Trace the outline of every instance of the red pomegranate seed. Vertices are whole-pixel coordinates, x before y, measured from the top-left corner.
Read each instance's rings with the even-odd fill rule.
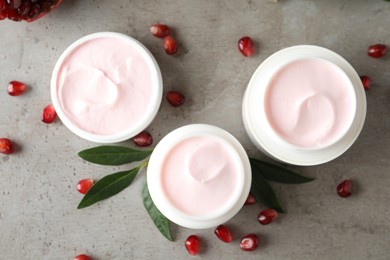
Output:
[[[350,180],[344,180],[344,181],[340,183],[337,187],[337,192],[339,196],[344,198],[348,197],[352,194],[351,189],[352,191],[352,181]]]
[[[76,256],[75,255],[74,260],[91,260],[93,259],[89,256],[84,254],[81,254]]]
[[[54,122],[57,116],[56,112],[53,105],[49,104],[51,105],[46,106],[43,111],[42,118],[42,122],[49,124]]]
[[[371,84],[372,82],[370,77],[366,76],[360,76],[360,78],[362,82],[363,86],[365,90],[369,90],[371,88]]]
[[[200,243],[200,239],[199,237],[195,235],[192,235],[188,237],[185,242],[185,246],[187,250],[189,253],[190,254],[195,256],[196,255],[199,253]]]
[[[7,89],[9,95],[14,96],[18,96],[22,94],[27,90],[27,86],[23,83],[18,81],[12,81],[10,82],[9,83]]]
[[[172,105],[174,107],[178,107],[180,106],[184,103],[185,99],[184,95],[181,93],[177,91],[170,91],[168,92],[167,93],[166,98],[170,105]]]
[[[153,143],[153,139],[150,133],[146,131],[143,131],[137,135],[134,138],[133,136],[133,141],[137,146],[141,147],[145,147],[149,146]]]
[[[258,246],[259,245],[259,241],[258,237],[254,234],[249,234],[240,239],[240,248],[245,251],[251,251],[255,250]]]
[[[261,211],[258,216],[258,220],[260,224],[265,225],[266,225],[274,221],[278,216],[278,212],[276,210],[272,209],[266,209],[268,210]]]
[[[165,36],[163,42],[164,49],[167,54],[171,55],[177,52],[177,47],[176,40],[171,36]]]
[[[249,194],[245,202],[245,205],[252,205],[256,203],[256,201],[252,194]]]
[[[12,140],[10,140],[6,138],[0,138],[0,153],[7,154],[11,154],[13,151],[13,145],[11,141]]]
[[[238,47],[240,51],[244,56],[249,57],[254,55],[255,47],[254,49],[254,44],[251,38],[247,36],[240,38],[238,42]]]
[[[155,24],[150,27],[150,31],[152,35],[159,38],[163,38],[169,35],[169,27],[167,25],[161,24]]]
[[[226,243],[229,243],[233,241],[233,239],[232,234],[230,230],[227,226],[223,225],[219,225],[215,230],[215,232],[214,232],[218,238],[222,241]]]
[[[84,179],[79,181],[76,186],[77,191],[78,191],[82,194],[86,194],[90,189],[93,185],[94,184],[94,180],[89,178],[88,179]]]
[[[386,55],[388,49],[386,45],[382,44],[376,44],[368,47],[368,55],[374,58],[380,58]]]

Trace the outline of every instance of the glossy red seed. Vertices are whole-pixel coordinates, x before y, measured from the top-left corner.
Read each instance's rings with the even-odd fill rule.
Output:
[[[172,107],[177,107],[182,105],[184,103],[185,99],[184,95],[181,93],[177,91],[170,91],[166,93],[166,98],[170,105],[174,106]]]
[[[151,134],[145,130],[134,137],[132,139],[135,144],[140,147],[145,147],[149,146],[153,143],[153,139]]]
[[[255,51],[254,44],[251,38],[247,36],[246,36],[239,39],[238,44],[238,48],[243,55],[247,57],[253,56]]]
[[[240,248],[245,251],[251,251],[255,250],[258,246],[259,245],[259,241],[258,237],[254,234],[249,234],[240,239]]]
[[[161,38],[163,38],[169,35],[169,31],[170,31],[168,26],[164,24],[153,24],[155,25],[151,25],[150,30],[151,34],[156,37]]]
[[[177,44],[175,39],[171,36],[165,36],[163,42],[164,49],[167,54],[171,55],[177,52]]]
[[[18,81],[12,81],[10,82],[9,83],[7,89],[8,94],[12,96],[18,96],[22,94],[27,90],[27,86],[23,83]]]
[[[19,8],[22,4],[22,0],[7,0],[7,2],[10,7],[10,8],[15,9]]]
[[[339,196],[344,198],[349,197],[352,193],[352,181],[350,180],[344,180],[344,181],[340,183],[337,187],[337,192]]]
[[[376,44],[368,47],[368,49],[367,54],[372,57],[375,58],[380,58],[386,55],[386,54],[388,50],[387,46],[383,44]]]
[[[258,218],[259,223],[263,225],[266,225],[274,221],[278,216],[278,212],[276,210],[272,209],[266,209],[268,210],[264,210],[259,213]]]
[[[256,203],[256,201],[252,194],[248,194],[248,196],[245,202],[245,205],[252,205]]]
[[[13,145],[12,141],[6,138],[0,138],[0,153],[7,154],[11,154],[13,151]]]
[[[91,260],[93,259],[89,256],[84,254],[81,254],[76,256],[75,255],[74,260]]]
[[[360,76],[360,78],[362,82],[363,86],[365,90],[369,90],[371,87],[372,82],[370,77],[366,76]]]
[[[51,105],[46,106],[43,111],[42,116],[42,122],[49,124],[54,122],[57,116],[56,112],[53,105],[49,104]]]
[[[84,179],[79,181],[76,186],[77,191],[78,191],[82,194],[86,194],[90,189],[93,185],[94,184],[94,180],[89,178],[88,179]]]
[[[185,246],[189,254],[196,256],[199,252],[200,244],[200,239],[199,237],[195,235],[192,235],[188,237],[185,242]]]
[[[222,241],[226,243],[229,243],[233,241],[233,237],[231,232],[229,228],[227,226],[223,225],[219,225],[215,230],[214,232],[218,238]]]

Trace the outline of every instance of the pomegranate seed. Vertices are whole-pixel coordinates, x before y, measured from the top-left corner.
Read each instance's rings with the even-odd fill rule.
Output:
[[[252,205],[256,203],[256,201],[252,194],[249,194],[245,202],[245,205]]]
[[[11,154],[13,151],[13,145],[11,141],[12,140],[10,140],[6,138],[0,138],[0,153],[7,154]]]
[[[240,248],[245,251],[252,251],[256,249],[258,247],[259,243],[258,237],[254,234],[249,234],[240,239]]]
[[[42,122],[49,124],[54,122],[57,116],[56,112],[53,105],[49,104],[51,105],[46,106],[43,111],[42,118]]]
[[[169,35],[169,27],[167,25],[161,24],[155,24],[150,27],[150,31],[152,35],[159,38],[163,38]]]
[[[184,103],[185,99],[184,95],[181,93],[177,91],[170,91],[168,92],[167,93],[166,98],[170,105],[172,105],[174,107],[178,107],[180,106]]]
[[[251,38],[247,36],[240,38],[238,42],[238,47],[240,51],[244,56],[249,57],[254,55],[254,50],[255,52],[254,45],[254,44]]]
[[[185,242],[185,246],[187,250],[189,253],[190,254],[195,256],[196,255],[199,253],[200,243],[200,239],[199,237],[195,235],[192,235],[188,237]]]
[[[215,232],[214,232],[218,238],[222,241],[226,243],[228,243],[232,242],[233,238],[230,230],[227,226],[223,225],[219,225],[215,230]]]
[[[171,55],[177,52],[177,47],[176,40],[171,36],[165,36],[163,42],[164,49],[167,54]]]
[[[76,256],[75,255],[74,260],[91,260],[93,259],[89,256],[84,254],[81,254]]]
[[[150,133],[146,131],[144,131],[133,137],[133,141],[137,146],[141,147],[145,147],[149,146],[153,143],[153,139]]]
[[[360,76],[360,78],[362,82],[363,86],[365,90],[369,90],[371,88],[371,84],[372,82],[370,77],[366,76]]]
[[[386,55],[388,49],[386,45],[382,44],[376,44],[368,47],[368,55],[374,58],[380,58]]]
[[[7,2],[10,7],[10,8],[15,9],[19,8],[21,6],[22,2],[22,0],[7,0]]]
[[[344,180],[344,181],[340,183],[337,187],[337,192],[339,196],[344,198],[348,197],[352,194],[351,189],[352,191],[352,181],[350,180]]]
[[[79,181],[76,186],[77,191],[78,191],[82,194],[86,194],[90,189],[93,185],[94,184],[94,180],[89,178],[88,179],[84,179]]]
[[[268,210],[261,211],[258,216],[258,220],[262,225],[266,225],[274,221],[278,216],[278,212],[276,210],[272,209],[266,209]]]
[[[9,95],[14,96],[18,96],[22,94],[27,90],[27,86],[23,83],[18,81],[12,81],[10,82],[9,83],[7,89]]]

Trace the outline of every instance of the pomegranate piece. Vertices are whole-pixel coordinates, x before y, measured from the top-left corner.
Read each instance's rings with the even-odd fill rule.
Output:
[[[88,179],[84,179],[79,181],[76,186],[77,191],[78,191],[82,194],[86,194],[90,189],[93,185],[94,184],[94,180],[89,178]]]
[[[195,235],[192,235],[188,237],[185,242],[185,246],[189,254],[196,256],[199,252],[200,244],[200,239],[199,237]]]
[[[12,81],[10,82],[9,83],[7,89],[8,94],[12,96],[18,96],[22,94],[27,90],[27,86],[23,83],[18,81]]]
[[[227,226],[223,225],[219,225],[215,230],[214,232],[218,238],[222,241],[226,243],[229,243],[233,241],[233,239],[232,234],[230,230]]]
[[[47,13],[54,9],[60,4],[61,4],[63,0],[0,0],[0,20],[7,18],[11,20],[18,21],[24,20],[28,22],[34,21],[42,17]]]
[[[370,77],[366,76],[360,76],[360,78],[362,82],[363,86],[365,90],[369,90],[371,88],[371,84],[372,82]]]
[[[140,147],[145,147],[149,146],[153,143],[153,139],[150,133],[146,131],[143,131],[137,135],[132,139],[135,144]]]
[[[244,205],[252,205],[256,203],[256,201],[252,194],[248,194],[248,196],[246,200]]]
[[[10,139],[4,138],[0,138],[0,153],[7,154],[11,154],[13,151],[13,144]]]
[[[49,124],[54,122],[57,116],[56,112],[53,105],[51,104],[47,106],[46,106],[43,111],[42,116],[42,122]]]
[[[388,49],[386,45],[382,44],[376,44],[368,47],[368,49],[367,54],[372,57],[375,58],[380,58],[386,55]]]
[[[251,38],[247,36],[246,36],[239,39],[238,44],[238,48],[239,50],[244,56],[249,57],[254,55],[255,47],[254,49],[254,44]]]
[[[155,25],[151,25],[150,30],[151,34],[156,37],[161,38],[163,38],[169,35],[169,31],[170,31],[168,26],[163,24],[153,24]]]
[[[258,246],[259,244],[259,240],[257,236],[258,235],[253,234],[249,234],[240,239],[240,248],[244,251],[251,251],[255,250]]]
[[[75,255],[74,260],[91,260],[93,259],[89,256],[84,254],[81,254],[76,256]]]
[[[340,183],[337,187],[337,192],[339,196],[344,198],[349,197],[352,193],[352,181],[350,180],[344,180],[344,181]]]
[[[272,209],[266,209],[268,210],[261,211],[258,216],[258,220],[260,224],[265,225],[266,225],[274,221],[278,216],[278,212],[276,210]]]
[[[175,39],[171,36],[166,36],[165,38],[164,36],[163,44],[165,52],[169,55],[172,55],[176,53],[177,51],[177,44]]]
[[[170,91],[166,93],[166,98],[170,105],[172,105],[174,107],[178,107],[182,105],[184,103],[185,99],[184,95],[181,93],[177,91]]]

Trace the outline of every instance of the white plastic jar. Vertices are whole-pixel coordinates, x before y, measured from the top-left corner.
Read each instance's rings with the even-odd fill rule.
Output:
[[[214,227],[231,219],[243,206],[249,193],[251,182],[251,170],[249,160],[245,151],[241,145],[231,134],[220,128],[211,125],[201,124],[193,124],[176,129],[164,137],[156,146],[150,158],[147,170],[147,183],[152,200],[163,215],[178,225],[189,228],[200,229]]]
[[[249,83],[244,96],[242,109],[244,126],[252,142],[264,153],[275,159],[289,164],[306,166],[322,164],[332,160],[344,153],[354,142],[360,134],[364,123],[366,112],[366,102],[364,89],[359,76],[354,69],[344,58],[332,51],[318,46],[301,45],[287,48],[277,52],[265,60],[256,70]]]
[[[155,59],[146,47],[133,38],[123,34],[111,32],[100,32],[83,37],[72,44],[62,53],[54,68],[51,81],[51,95],[53,104],[60,119],[73,133],[87,140],[100,143],[113,143],[123,141],[134,136],[143,130],[152,122],[158,111],[162,96],[162,79],[159,67]]]

